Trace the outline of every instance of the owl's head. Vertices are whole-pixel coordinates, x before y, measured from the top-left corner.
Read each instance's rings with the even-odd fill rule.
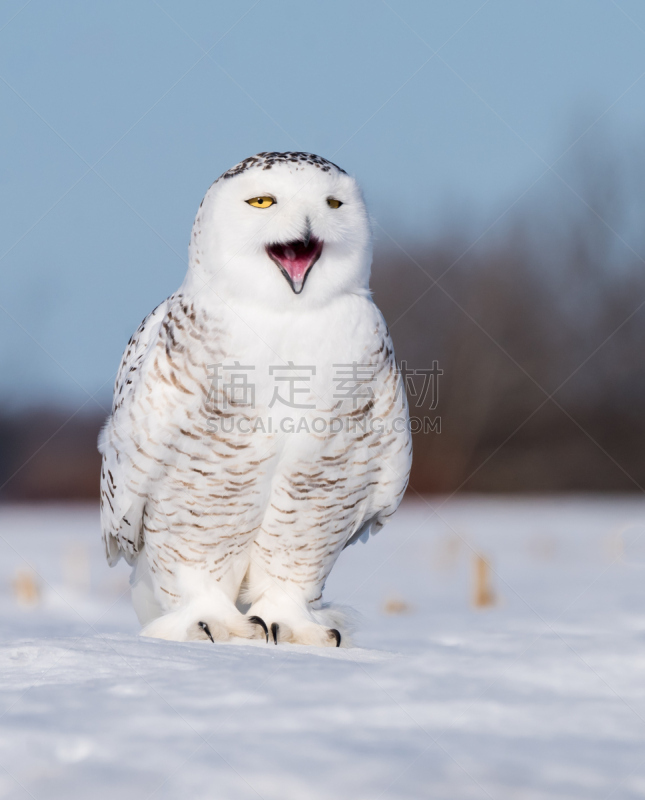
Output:
[[[358,184],[340,168],[319,156],[297,152],[275,153],[262,153],[246,159],[222,175],[209,189],[196,216],[189,249],[190,270],[198,285],[199,275],[225,300],[237,299],[290,308],[322,305],[342,294],[368,292],[371,257],[371,234],[368,216]]]

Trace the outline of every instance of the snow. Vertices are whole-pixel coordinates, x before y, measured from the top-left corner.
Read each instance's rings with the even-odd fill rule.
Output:
[[[102,557],[97,509],[92,506],[0,506],[0,798],[47,800],[219,798],[301,800],[401,798],[466,799],[645,798],[645,499],[625,497],[555,498],[463,498],[446,501],[440,498],[407,502],[382,533],[345,551],[328,582],[326,598],[355,607],[361,615],[353,649],[321,649],[259,643],[179,644],[140,639],[129,602],[126,565],[109,570]],[[477,610],[472,604],[477,553],[489,561],[494,604]]]

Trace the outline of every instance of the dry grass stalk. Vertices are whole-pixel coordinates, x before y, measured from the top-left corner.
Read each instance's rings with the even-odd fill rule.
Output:
[[[391,596],[386,599],[383,608],[384,613],[390,615],[397,615],[409,613],[411,610],[411,606],[399,597]]]
[[[491,572],[489,562],[482,556],[478,554],[475,557],[474,568],[473,604],[475,608],[483,608],[493,606],[496,601],[495,594],[492,587],[491,580]]]
[[[41,598],[41,591],[39,581],[33,572],[25,570],[18,570],[12,583],[14,595],[19,604],[26,607],[33,607],[39,605]]]

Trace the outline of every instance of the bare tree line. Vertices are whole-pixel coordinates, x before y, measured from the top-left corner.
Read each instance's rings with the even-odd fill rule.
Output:
[[[467,236],[437,242],[407,254],[392,246],[376,255],[373,285],[375,297],[390,324],[398,357],[421,369],[437,359],[442,367],[439,408],[442,433],[416,434],[412,486],[419,491],[453,491],[460,487],[476,491],[633,490],[645,485],[645,369],[642,355],[645,342],[645,238],[642,233],[645,208],[644,160],[639,153],[623,152],[618,157],[594,147],[587,149],[568,171],[565,197],[550,204],[547,195],[515,217],[500,236],[470,248]]]

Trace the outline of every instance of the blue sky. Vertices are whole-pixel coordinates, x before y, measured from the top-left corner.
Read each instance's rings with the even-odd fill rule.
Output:
[[[403,241],[424,240],[467,219],[477,237],[519,198],[524,202],[556,178],[547,168],[575,141],[559,163],[559,171],[599,128],[637,140],[645,131],[645,4],[636,0],[458,0],[454,2],[427,0],[297,0],[82,2],[5,0],[0,6],[0,92],[2,107],[0,182],[0,403],[12,406],[47,403],[95,409],[91,394],[106,403],[124,344],[145,314],[179,285],[184,275],[189,231],[202,195],[219,173],[257,151],[303,149],[331,158],[360,179],[377,225]],[[485,235],[494,236],[504,218]],[[597,126],[576,141],[597,118]]]

